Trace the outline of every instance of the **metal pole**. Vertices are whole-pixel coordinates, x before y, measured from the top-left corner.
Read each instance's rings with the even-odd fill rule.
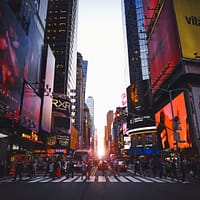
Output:
[[[178,143],[178,134],[177,136],[178,132],[177,134],[176,129],[175,119],[173,107],[172,98],[172,91],[174,90],[170,90],[168,91],[169,95],[170,102],[172,117],[172,124],[173,128],[174,138],[176,142],[176,147],[177,159],[178,163],[177,161],[178,164],[180,160],[179,150]]]

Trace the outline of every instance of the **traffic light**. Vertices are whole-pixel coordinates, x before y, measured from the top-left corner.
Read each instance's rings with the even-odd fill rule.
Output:
[[[131,84],[131,88],[130,86],[131,91],[130,92],[131,100],[133,104],[137,104],[138,102],[137,88],[135,84]]]
[[[120,109],[118,107],[115,114],[115,116],[117,121],[120,121],[121,113]]]

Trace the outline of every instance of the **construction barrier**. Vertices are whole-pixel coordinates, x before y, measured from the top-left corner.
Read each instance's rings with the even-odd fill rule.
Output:
[[[15,165],[11,165],[9,173],[9,176],[14,177],[15,176],[15,172],[16,168]]]

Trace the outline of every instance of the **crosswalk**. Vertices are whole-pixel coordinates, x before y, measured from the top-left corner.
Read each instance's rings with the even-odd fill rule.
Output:
[[[28,177],[23,177],[23,180],[21,181],[17,180],[17,183],[21,183],[21,182],[30,184],[37,183],[84,183],[82,182],[87,183],[161,183],[159,184],[172,183],[170,184],[181,183],[176,180],[171,180],[170,178],[162,179],[158,177],[145,177],[132,175],[116,176],[90,176],[90,179],[86,179],[84,176],[83,179],[80,175],[76,175],[73,177],[66,178],[66,176],[62,176],[61,178],[57,178],[55,179],[47,177],[42,176],[38,176],[31,179]],[[13,183],[13,178],[7,178],[9,179],[0,180],[0,184],[5,183]],[[185,181],[184,182],[180,182],[184,184],[191,182]]]

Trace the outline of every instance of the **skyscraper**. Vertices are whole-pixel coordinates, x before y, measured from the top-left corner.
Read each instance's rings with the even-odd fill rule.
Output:
[[[153,140],[155,131],[155,124],[152,109],[151,93],[146,94],[146,92],[150,86],[150,82],[148,60],[147,36],[145,31],[144,22],[144,17],[142,0],[122,0],[122,9],[124,20],[124,24],[126,36],[128,53],[129,73],[130,81],[130,85],[127,89],[127,102],[128,106],[127,129],[128,129],[127,133],[131,136],[132,144],[136,144],[132,147],[134,150],[134,154],[140,153],[151,152],[143,144],[148,141],[150,137],[152,142]],[[152,143],[151,144],[151,151],[152,149]],[[140,146],[141,148],[137,148]],[[136,143],[133,142],[136,141]]]
[[[49,44],[54,54],[56,64],[55,68],[54,91],[56,93],[64,94],[70,97],[70,90],[76,89],[76,78],[77,44],[77,30],[78,8],[78,0],[67,0],[59,1],[49,0],[48,3],[47,22],[46,27],[45,38],[45,42]]]

